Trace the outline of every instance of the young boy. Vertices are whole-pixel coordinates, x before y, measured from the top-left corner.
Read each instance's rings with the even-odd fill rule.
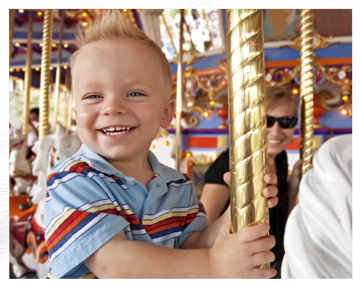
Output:
[[[229,234],[230,216],[229,210],[218,220],[209,225],[203,208],[196,198],[191,181],[178,172],[159,163],[149,148],[160,127],[167,128],[174,114],[175,104],[171,96],[172,78],[168,62],[160,48],[138,29],[129,25],[117,9],[103,17],[90,28],[87,34],[78,36],[78,49],[71,58],[73,90],[78,133],[83,145],[73,157],[65,160],[55,167],[47,182],[48,190],[45,208],[46,237],[49,254],[49,278],[131,278],[140,277],[151,278],[238,277],[269,278],[277,274],[275,269],[259,269],[260,265],[274,260],[274,255],[269,251],[276,243],[272,236],[262,237],[269,229],[268,223],[252,227],[236,234]],[[277,187],[269,186],[263,190],[264,196],[269,197],[268,207],[277,205]],[[264,179],[266,183],[276,184],[276,176],[267,174]]]

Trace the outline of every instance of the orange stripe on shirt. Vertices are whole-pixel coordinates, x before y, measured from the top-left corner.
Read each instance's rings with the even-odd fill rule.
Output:
[[[50,251],[52,247],[53,247],[68,233],[80,223],[86,216],[90,214],[89,212],[83,212],[62,232],[57,236],[51,244],[48,244],[48,251]]]

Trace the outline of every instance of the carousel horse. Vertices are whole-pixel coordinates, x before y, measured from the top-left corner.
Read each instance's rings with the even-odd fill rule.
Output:
[[[284,239],[285,249],[285,255],[283,260],[281,273],[283,278],[352,278],[352,135],[343,135],[331,139],[324,144],[315,155],[312,168],[304,176],[300,184],[299,203],[292,211],[287,222]]]
[[[9,145],[10,151],[9,164],[9,168],[10,176],[15,182],[15,186],[10,191],[10,196],[19,195],[27,192],[32,183],[31,174],[31,167],[29,163],[26,159],[27,151],[27,143],[21,129],[10,128],[9,133]]]
[[[44,236],[45,231],[44,220],[44,206],[46,197],[47,187],[46,183],[48,175],[53,167],[64,159],[73,155],[81,147],[81,142],[77,134],[77,129],[70,134],[66,134],[63,126],[58,123],[55,134],[47,135],[40,140],[36,141],[32,151],[37,155],[32,164],[33,174],[37,176],[37,180],[34,184],[30,192],[31,199],[32,204],[31,208],[27,210],[31,214],[25,215],[27,220],[24,239],[23,254],[17,254],[16,262],[12,262],[15,275],[18,277],[20,273],[29,269],[36,271],[38,278],[45,278],[47,274],[47,264],[48,254],[47,245]]]

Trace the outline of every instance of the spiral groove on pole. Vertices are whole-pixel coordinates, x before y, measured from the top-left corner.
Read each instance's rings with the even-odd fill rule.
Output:
[[[28,121],[29,119],[29,112],[30,90],[31,85],[32,65],[32,37],[33,17],[31,9],[30,11],[29,9],[28,28],[27,52],[26,60],[25,79],[25,87],[24,100],[23,111],[22,132],[24,136],[26,142],[27,140],[29,125]]]
[[[52,9],[46,9],[44,14],[43,35],[43,42],[41,64],[41,82],[40,107],[39,130],[39,139],[40,139],[47,135],[47,128],[49,116],[49,96],[50,74],[49,68],[50,66],[51,51],[52,31]]]
[[[268,221],[269,214],[266,205],[266,198],[260,196],[264,187],[263,177],[267,170],[267,139],[265,95],[265,72],[263,42],[263,18],[261,10],[245,9],[238,10],[232,9],[227,11],[227,31],[228,45],[227,49],[228,61],[228,76],[229,82],[228,86],[229,102],[229,134],[230,160],[229,164],[231,176],[230,193],[231,223],[231,230],[234,234],[251,225]],[[262,268],[269,268],[269,264],[265,264]]]
[[[314,65],[313,40],[313,9],[301,9],[301,28],[300,32],[301,38],[301,68],[300,91],[300,109],[301,115],[300,138],[300,158],[304,160],[301,169],[301,177],[308,171],[311,161],[313,150],[313,93],[314,73],[313,69]]]
[[[62,51],[63,32],[64,26],[64,11],[62,8],[61,12],[59,40],[58,51],[58,57],[57,64],[56,77],[55,96],[54,120],[54,129],[56,129],[58,114],[59,105],[60,87],[61,71]]]

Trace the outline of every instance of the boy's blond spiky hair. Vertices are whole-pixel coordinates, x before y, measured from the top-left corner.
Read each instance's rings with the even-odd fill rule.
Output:
[[[87,34],[83,32],[79,26],[75,34],[75,44],[76,50],[70,58],[70,66],[73,68],[77,58],[83,47],[94,42],[118,39],[125,39],[138,41],[151,47],[159,59],[160,64],[164,72],[164,78],[165,82],[169,81],[170,87],[170,92],[171,94],[172,76],[169,63],[165,55],[157,44],[153,41],[143,32],[129,23],[119,10],[115,9],[106,11],[102,16],[89,26]]]

